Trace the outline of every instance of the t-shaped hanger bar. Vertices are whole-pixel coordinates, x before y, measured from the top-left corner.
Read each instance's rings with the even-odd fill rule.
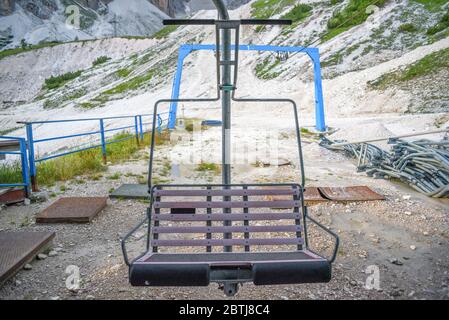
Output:
[[[225,20],[203,19],[170,19],[168,20],[163,20],[163,25],[214,25],[220,22],[227,21],[240,24],[241,25],[292,25],[292,20],[282,19],[254,19],[232,20]]]

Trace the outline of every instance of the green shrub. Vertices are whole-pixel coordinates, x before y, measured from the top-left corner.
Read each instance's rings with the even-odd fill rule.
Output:
[[[293,21],[293,23],[297,23],[303,20],[312,14],[312,9],[313,9],[310,5],[304,4],[297,4],[286,14],[282,16],[282,19],[288,19]]]
[[[135,77],[127,81],[122,83],[111,89],[104,92],[105,95],[119,94],[124,92],[131,91],[137,89],[143,85],[145,83],[149,81],[154,77],[155,71],[153,70],[149,70],[146,74],[138,76]]]
[[[268,57],[261,62],[257,64],[255,68],[256,76],[261,79],[266,80],[274,79],[280,75],[280,72],[277,72],[271,71],[280,64],[280,60],[276,59],[273,60]]]
[[[443,17],[442,17],[438,23],[428,29],[427,32],[428,35],[433,35],[439,32],[444,30],[449,27],[449,8],[447,12]]]
[[[36,45],[27,46],[26,48],[19,47],[19,48],[8,49],[6,50],[0,51],[0,60],[6,57],[19,54],[21,53],[48,47],[52,47],[63,43],[55,42],[49,42],[47,43],[43,43]]]
[[[178,26],[174,25],[169,25],[171,26],[166,26],[154,34],[153,34],[152,38],[161,39],[166,38],[168,35],[177,30]]]
[[[75,72],[69,72],[65,74],[57,76],[53,76],[45,80],[45,83],[44,88],[50,90],[58,88],[63,86],[68,82],[79,77],[82,73],[82,71],[77,71]]]
[[[349,3],[343,8],[339,10],[334,11],[332,17],[328,20],[327,25],[328,30],[322,37],[323,41],[327,41],[341,33],[346,31],[353,27],[361,24],[366,21],[366,20],[371,13],[367,12],[368,7],[374,4],[380,6],[384,5],[388,0],[377,0],[375,3],[371,0],[349,0]]]
[[[219,174],[220,172],[220,166],[214,163],[210,163],[202,162],[197,166],[196,171],[205,172],[209,171],[210,172],[214,172],[212,173]]]
[[[434,73],[440,70],[449,69],[449,48],[447,48],[430,54],[401,70],[394,71],[383,75],[373,81],[368,82],[369,86],[375,89],[385,89],[390,85],[411,80]]]
[[[412,33],[417,31],[418,30],[416,26],[414,24],[410,23],[406,23],[401,25],[400,25],[398,29],[401,32],[405,32]]]
[[[434,12],[440,10],[442,6],[448,2],[448,0],[412,0],[415,2],[423,4],[426,9]]]
[[[0,167],[0,183],[7,184],[18,183],[22,183],[22,179],[21,166],[19,162],[13,162],[15,163],[1,164]]]
[[[281,13],[284,8],[290,5],[292,5],[297,1],[293,0],[282,0],[282,3],[278,0],[259,0],[252,3],[251,6],[252,9],[251,14],[252,17],[258,19],[267,19],[277,14]]]
[[[99,57],[95,60],[93,62],[93,66],[97,66],[105,63],[110,60],[112,59],[106,56],[101,56]]]
[[[120,70],[116,71],[116,75],[122,78],[125,78],[129,76],[129,75],[132,71],[132,70],[124,68],[125,69],[118,69]]]

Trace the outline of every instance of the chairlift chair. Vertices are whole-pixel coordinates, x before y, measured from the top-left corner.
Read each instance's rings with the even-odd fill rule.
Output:
[[[215,25],[216,32],[217,98],[203,99],[165,99],[157,101],[154,107],[152,137],[149,165],[149,190],[150,202],[146,218],[141,222],[122,239],[122,248],[125,262],[129,267],[129,279],[132,286],[207,286],[212,282],[217,283],[227,296],[236,295],[240,284],[252,282],[256,285],[266,285],[328,282],[331,278],[331,265],[335,260],[339,242],[338,236],[308,215],[303,196],[305,180],[299,123],[296,103],[289,99],[244,99],[236,97],[239,44],[239,29],[241,25],[287,25],[292,23],[288,20],[230,20],[225,6],[221,0],[213,0],[219,12],[220,20],[187,20],[179,19],[165,20],[164,25]],[[152,185],[156,115],[160,103],[181,102],[211,102],[221,100],[223,109],[222,126],[223,133],[222,142],[222,170],[223,184],[195,185]],[[268,102],[291,103],[294,112],[302,183],[295,182],[284,184],[232,184],[229,152],[230,106],[231,101],[264,103]],[[307,222],[315,224],[335,239],[334,251],[328,259],[309,249]],[[135,232],[148,223],[146,250],[139,257],[129,260],[125,243]],[[234,58],[232,57],[231,34],[232,30],[235,34]],[[182,247],[190,253],[173,252],[174,247]],[[266,247],[275,247],[277,251],[265,251]],[[231,70],[234,66],[234,78],[231,82]],[[283,196],[282,201],[276,197]]]

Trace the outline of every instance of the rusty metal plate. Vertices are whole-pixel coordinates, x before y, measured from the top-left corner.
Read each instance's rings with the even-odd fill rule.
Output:
[[[0,233],[0,286],[7,280],[21,270],[24,265],[32,260],[36,255],[49,247],[52,240],[55,236],[55,232],[8,232],[4,231]]]
[[[3,141],[0,141],[0,150],[3,151],[7,152],[8,151],[19,151],[20,149],[20,142],[16,140],[7,140]]]
[[[92,221],[94,217],[106,207],[107,203],[107,197],[74,197],[70,198],[62,198],[58,200],[36,216],[36,223],[88,223]]]
[[[320,193],[317,187],[307,187],[306,189],[305,187],[304,198],[305,204],[308,205],[316,204],[321,202],[328,201],[328,200],[323,197]],[[271,196],[266,196],[265,199],[272,201],[279,201],[292,200],[292,196],[290,195],[269,195]],[[289,187],[278,187],[276,188],[283,189],[292,189]]]
[[[8,189],[0,190],[0,204],[5,204],[7,205],[21,202],[25,200],[25,193],[23,189],[18,189],[10,188],[12,189]]]
[[[375,192],[366,186],[352,186],[350,187],[320,187],[319,190],[322,194],[322,195],[330,200],[335,201],[366,201],[381,200],[385,200],[385,197]]]
[[[324,198],[321,194],[318,187],[308,187],[306,188],[305,189],[304,196],[304,200],[306,204],[307,205],[311,205],[323,202],[328,201],[328,199]]]

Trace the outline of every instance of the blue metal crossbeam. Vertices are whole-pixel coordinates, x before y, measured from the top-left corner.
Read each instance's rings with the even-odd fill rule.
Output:
[[[325,132],[326,128],[324,110],[324,105],[321,72],[319,48],[295,47],[260,45],[239,45],[239,50],[244,51],[260,51],[283,52],[304,52],[310,57],[313,63],[314,69],[315,95],[316,130]],[[173,83],[171,100],[179,99],[180,90],[184,60],[192,51],[207,50],[216,51],[216,45],[208,44],[185,44],[180,47],[178,59],[177,69]],[[172,129],[176,126],[177,107],[178,103],[173,101],[170,105],[170,112],[168,124],[168,129]],[[235,44],[230,49],[235,50]]]

